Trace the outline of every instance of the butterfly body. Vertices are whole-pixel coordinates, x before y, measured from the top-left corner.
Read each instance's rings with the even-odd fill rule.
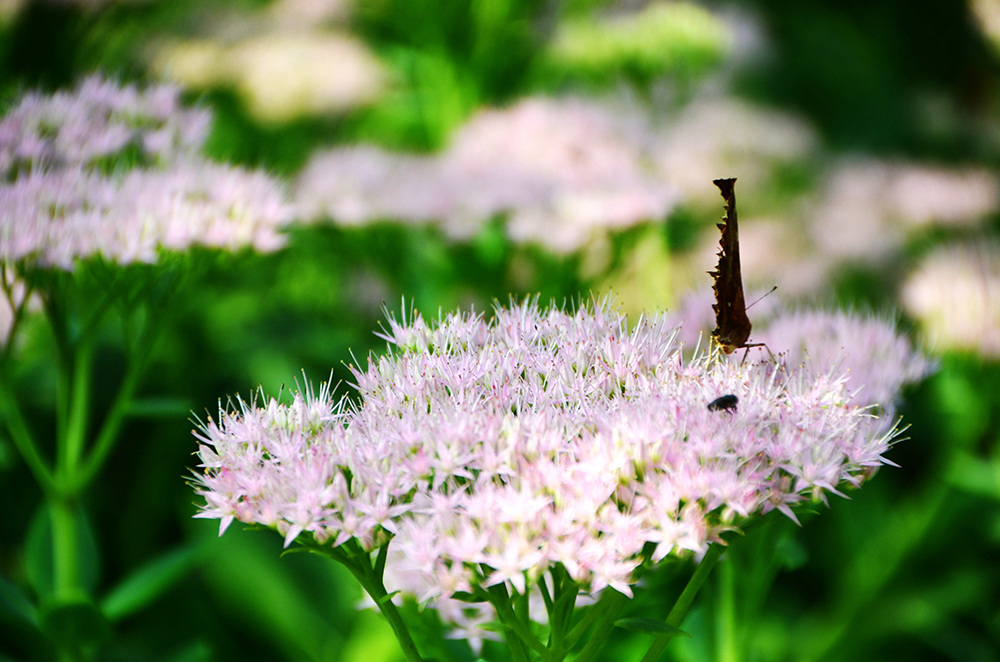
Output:
[[[711,335],[727,355],[740,348],[748,347],[747,341],[750,336],[752,325],[747,315],[741,276],[738,227],[734,186],[736,178],[714,180],[713,182],[720,190],[726,204],[725,223],[716,224],[721,232],[719,261],[716,269],[710,273],[714,280],[713,288],[717,302],[713,306],[716,316],[716,327]]]

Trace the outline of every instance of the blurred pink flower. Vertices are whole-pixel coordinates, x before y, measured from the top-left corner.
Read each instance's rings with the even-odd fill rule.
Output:
[[[11,180],[19,172],[93,166],[97,161],[121,156],[125,148],[135,148],[141,164],[161,165],[195,153],[201,148],[211,123],[211,113],[203,109],[188,109],[181,106],[179,88],[171,85],[158,85],[141,90],[132,85],[121,86],[93,74],[82,80],[73,92],[59,92],[49,95],[30,92],[0,120],[0,176]]]
[[[904,286],[902,297],[906,310],[920,321],[930,344],[940,351],[953,349],[974,351],[993,359],[1000,357],[1000,246],[995,240],[971,245],[952,245],[939,248],[930,254],[909,278]]]
[[[456,133],[449,148],[439,156],[396,155],[374,147],[343,147],[317,155],[298,179],[296,198],[306,217],[329,217],[336,223],[357,224],[386,219],[423,223],[437,221],[450,237],[466,240],[497,214],[507,214],[507,231],[513,241],[539,243],[560,254],[578,250],[594,233],[665,218],[678,198],[673,188],[645,168],[642,142],[629,137],[623,122],[601,107],[577,99],[561,100],[530,98],[504,110],[484,110]]]
[[[851,404],[858,406],[877,405],[891,416],[895,413],[895,401],[905,384],[917,382],[931,372],[934,364],[913,347],[907,338],[897,333],[894,322],[881,317],[836,311],[782,311],[765,323],[755,337],[756,342],[765,342],[772,351],[779,352],[788,365],[800,365],[817,375],[835,371],[843,373]]]
[[[850,159],[839,164],[829,176],[818,201],[807,218],[810,233],[822,253],[828,257],[877,260],[897,250],[913,228],[932,224],[970,227],[1000,209],[1000,182],[996,174],[982,168],[948,168],[870,159]]]
[[[293,218],[279,183],[263,173],[208,162],[197,155],[211,118],[207,111],[181,108],[176,87],[159,86],[141,90],[91,77],[82,82],[73,94],[29,95],[0,122],[0,153],[7,161],[6,180],[0,186],[0,261],[72,270],[76,260],[98,255],[120,264],[156,261],[160,250],[182,251],[196,244],[234,251],[248,245],[260,251],[273,251],[285,244],[279,230]]]

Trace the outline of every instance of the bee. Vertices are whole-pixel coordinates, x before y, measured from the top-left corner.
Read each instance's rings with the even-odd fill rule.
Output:
[[[714,400],[708,404],[708,409],[711,411],[727,411],[732,413],[736,411],[739,400],[737,396],[732,394],[726,394]]]

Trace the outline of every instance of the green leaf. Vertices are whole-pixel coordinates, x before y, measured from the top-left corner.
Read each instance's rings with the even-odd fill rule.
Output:
[[[492,621],[484,623],[477,625],[478,628],[486,631],[502,633],[506,631],[508,628],[498,621]]]
[[[376,601],[376,604],[380,605],[384,604],[392,599],[396,595],[401,592],[397,590],[387,594],[383,596]]]
[[[192,403],[190,399],[173,397],[151,397],[134,400],[129,407],[128,415],[133,418],[171,418],[187,415],[192,409]]]
[[[31,602],[17,587],[0,577],[0,611],[13,615],[18,619],[32,624],[37,625],[38,621],[38,617],[37,610]]]
[[[164,662],[210,662],[216,658],[211,647],[203,641],[198,640],[190,644],[165,658],[163,658]]]
[[[102,607],[105,616],[113,622],[136,612],[152,602],[189,572],[196,564],[200,549],[195,547],[185,547],[167,553],[141,567],[112,590],[103,600]]]
[[[56,603],[41,609],[41,628],[59,645],[64,648],[74,648],[98,645],[109,639],[111,634],[110,626],[101,611],[89,601],[80,600]]]
[[[614,625],[618,627],[629,631],[656,636],[679,636],[690,637],[691,635],[677,628],[658,620],[641,617],[630,617],[617,620]]]

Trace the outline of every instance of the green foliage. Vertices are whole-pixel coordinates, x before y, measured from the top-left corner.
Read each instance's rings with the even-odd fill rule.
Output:
[[[600,17],[590,14],[568,17],[559,27],[540,67],[542,80],[550,79],[557,84],[559,80],[577,78],[594,83],[608,83],[622,77],[644,87],[665,75],[680,83],[689,84],[719,63],[729,47],[728,34],[712,14],[695,4],[654,2],[638,13],[624,17]]]
[[[389,625],[372,611],[356,610],[362,592],[344,568],[310,554],[281,555],[280,540],[234,527],[218,540],[216,523],[192,520],[190,411],[215,413],[219,397],[289,383],[304,369],[308,379],[351,382],[346,366],[386,347],[374,334],[385,308],[414,305],[427,316],[459,307],[488,311],[492,301],[537,294],[543,300],[575,299],[633,261],[638,240],[653,231],[677,259],[697,249],[718,214],[685,203],[661,226],[614,234],[599,272],[581,275],[582,256],[560,257],[507,239],[503,218],[495,218],[468,242],[452,242],[437,229],[384,222],[362,228],[297,227],[285,251],[266,256],[193,252],[151,270],[146,264],[124,269],[96,261],[82,265],[74,280],[54,273],[31,273],[32,285],[53,292],[48,308],[65,323],[52,329],[35,307],[24,320],[11,392],[46,459],[54,455],[61,352],[90,334],[94,356],[89,385],[93,415],[81,428],[95,434],[140,344],[149,363],[120,422],[119,440],[69,514],[83,595],[55,596],[51,508],[5,425],[0,434],[0,500],[6,508],[0,537],[0,659],[51,660],[69,648],[92,660],[401,660]],[[834,150],[999,165],[995,145],[978,118],[997,118],[998,63],[960,2],[819,3],[766,0],[754,2],[773,42],[772,56],[735,69],[728,64],[731,43],[718,18],[697,4],[652,4],[639,17],[615,19],[603,0],[552,3],[541,0],[375,0],[358,2],[345,29],[365,39],[390,71],[391,88],[376,104],[337,118],[304,118],[282,125],[261,126],[230,89],[212,89],[198,95],[217,115],[207,150],[212,157],[295,176],[315,149],[329,144],[371,142],[398,149],[437,150],[475,110],[532,92],[551,93],[570,86],[688,89],[725,65],[738,90],[761,101],[805,112]],[[818,517],[800,512],[801,528],[778,516],[731,544],[682,627],[692,637],[672,641],[664,660],[996,660],[1000,642],[996,557],[1000,532],[1000,366],[976,356],[945,355],[937,375],[908,395],[901,408],[910,429],[876,480]],[[65,87],[95,67],[131,79],[147,75],[148,48],[159,40],[199,35],[214,16],[268,9],[268,2],[113,3],[98,9],[32,1],[0,29],[0,110],[28,89]],[[898,264],[854,265],[831,274],[830,294],[843,304],[881,309],[896,305],[900,276],[916,257],[959,232],[949,228],[919,236]],[[655,636],[663,623],[695,566],[678,560],[651,570],[618,622]],[[813,162],[775,167],[754,212],[788,209],[822,185],[822,169]],[[400,608],[427,659],[475,661],[468,644],[451,638],[435,613],[409,601]],[[618,628],[599,659],[640,659],[647,643]],[[506,647],[487,640],[481,659],[510,660]],[[99,325],[87,327],[111,291],[119,297]],[[1000,232],[997,216],[983,234]]]

